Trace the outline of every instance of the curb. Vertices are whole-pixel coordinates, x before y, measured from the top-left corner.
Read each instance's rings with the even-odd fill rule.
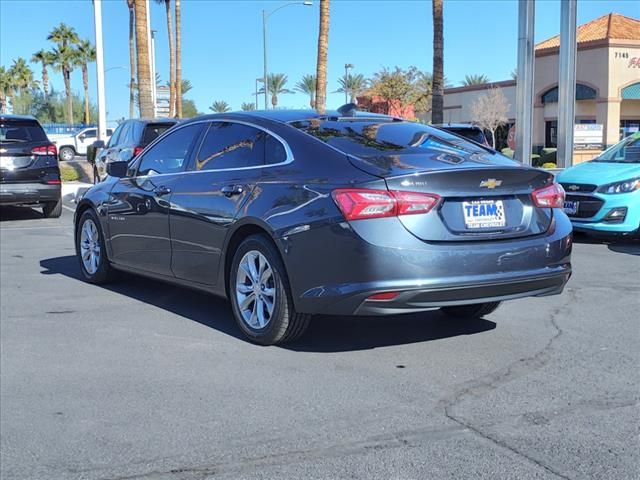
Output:
[[[61,190],[62,190],[62,198],[64,202],[76,203],[76,200],[84,194],[87,190],[93,186],[93,184],[82,182],[63,182]]]

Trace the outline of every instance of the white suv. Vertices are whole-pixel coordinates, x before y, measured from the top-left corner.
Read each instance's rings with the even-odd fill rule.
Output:
[[[74,159],[75,155],[86,155],[88,146],[93,144],[97,137],[97,130],[95,127],[91,127],[80,130],[73,135],[54,138],[52,139],[58,150],[59,159],[63,161],[70,161]],[[114,131],[111,129],[107,129],[107,138],[103,140],[107,142]]]

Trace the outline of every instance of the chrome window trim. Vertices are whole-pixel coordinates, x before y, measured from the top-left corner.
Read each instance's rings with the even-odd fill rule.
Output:
[[[279,141],[284,147],[286,154],[286,160],[275,164],[245,167],[219,169],[197,170],[192,170],[170,173],[150,175],[137,175],[143,158],[137,162],[136,171],[136,175],[126,178],[142,178],[153,177],[155,178],[164,176],[175,175],[194,174],[212,172],[221,172],[250,170],[277,167],[287,165],[294,161],[294,156],[287,142],[279,135],[267,128],[245,121],[221,117],[213,119],[205,119],[187,123],[182,125],[178,124],[172,128],[171,135],[178,130],[192,125],[205,123],[210,124],[217,122],[235,123],[251,127],[265,132]],[[145,148],[152,148],[157,143],[163,139],[163,135],[161,135]],[[198,147],[198,154],[204,140],[203,136]],[[208,132],[210,125],[204,134]]]

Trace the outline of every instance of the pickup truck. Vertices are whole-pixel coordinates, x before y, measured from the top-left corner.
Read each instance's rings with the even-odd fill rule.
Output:
[[[72,135],[56,137],[52,137],[51,139],[56,146],[58,151],[59,159],[62,161],[70,161],[74,159],[76,155],[86,155],[88,146],[93,144],[93,143],[97,138],[97,130],[94,126],[80,130]],[[103,140],[107,142],[113,133],[113,129],[107,129],[107,137]]]

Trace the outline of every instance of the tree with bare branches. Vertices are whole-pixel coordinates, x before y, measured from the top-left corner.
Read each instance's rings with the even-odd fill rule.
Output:
[[[471,108],[472,118],[475,124],[484,129],[491,131],[492,139],[492,147],[495,148],[495,133],[498,127],[508,122],[508,113],[510,105],[507,100],[501,89],[495,86],[490,88],[487,92],[479,97],[472,103]]]

